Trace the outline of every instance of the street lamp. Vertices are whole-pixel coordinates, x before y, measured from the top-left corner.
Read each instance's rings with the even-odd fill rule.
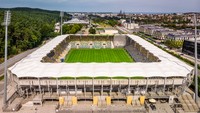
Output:
[[[62,34],[62,21],[64,14],[64,12],[62,10],[60,13],[61,20],[60,29],[61,36]]]
[[[11,20],[11,14],[9,10],[7,11],[5,11],[4,18],[4,23],[3,21],[2,25],[5,26],[5,54],[4,58],[5,56],[4,61],[5,61],[4,66],[4,98],[3,103],[5,107],[7,104],[7,37],[8,25],[10,24]]]
[[[196,16],[194,13],[194,20],[195,34],[195,70],[194,68],[195,72],[195,101],[197,104],[198,100],[198,74],[197,61],[197,29],[196,20]]]

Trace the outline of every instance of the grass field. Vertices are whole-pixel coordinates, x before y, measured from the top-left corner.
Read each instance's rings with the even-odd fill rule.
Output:
[[[65,58],[65,62],[70,63],[80,62],[84,63],[95,62],[101,63],[110,62],[114,62],[112,63],[117,62],[115,63],[120,62],[134,62],[134,61],[124,49],[120,48],[118,49],[71,49],[68,54],[67,54]]]

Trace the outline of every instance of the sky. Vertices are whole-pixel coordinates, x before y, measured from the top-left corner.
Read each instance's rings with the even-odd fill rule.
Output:
[[[28,7],[45,9],[54,10],[60,10],[70,12],[118,12],[122,10],[126,12],[158,12],[162,13],[181,12],[200,12],[200,0],[0,0],[0,8],[24,7]]]

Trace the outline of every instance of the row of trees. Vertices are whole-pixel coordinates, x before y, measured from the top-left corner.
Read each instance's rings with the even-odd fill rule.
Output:
[[[104,17],[106,18],[98,17],[96,17],[92,19],[94,23],[101,23],[109,25],[113,27],[117,25],[119,25],[118,19],[116,18],[108,18]]]
[[[183,44],[183,41],[181,40],[167,40],[163,43],[166,45],[171,48],[176,48],[177,49],[182,48]]]
[[[79,24],[69,25],[65,24],[64,26],[63,24],[62,30],[63,28],[63,33],[66,34],[74,34],[81,30],[83,26],[84,25]]]
[[[50,11],[38,9],[24,8],[12,8],[14,9],[10,9],[12,14],[11,17],[11,24],[9,25],[8,34],[8,53],[9,57],[10,57],[23,51],[39,46],[43,41],[52,37],[54,37],[59,34],[54,32],[54,24],[58,21],[60,20],[59,13],[58,11]],[[4,51],[5,37],[4,39],[5,30],[3,26],[0,26],[0,62],[1,64],[4,60]],[[0,23],[4,22],[3,21],[4,15],[4,11],[8,9],[0,9]]]

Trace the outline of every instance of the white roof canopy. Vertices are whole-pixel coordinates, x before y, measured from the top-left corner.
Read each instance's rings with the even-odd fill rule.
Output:
[[[77,18],[74,18],[66,22],[63,23],[65,24],[89,24],[89,21],[81,20]]]
[[[133,35],[126,35],[141,45],[156,56],[161,60],[161,62],[141,63],[143,62],[127,63],[42,63],[41,61],[43,57],[47,55],[47,53],[48,53],[69,35],[63,35],[55,38],[37,50],[20,61],[8,69],[18,77],[73,77],[81,77],[85,76],[90,77],[97,77],[101,76],[114,77],[120,76],[120,77],[124,76],[125,77],[134,77],[138,76],[145,77],[171,77],[175,76],[186,77],[193,69],[193,68],[171,55],[158,48],[152,44],[137,36]]]

